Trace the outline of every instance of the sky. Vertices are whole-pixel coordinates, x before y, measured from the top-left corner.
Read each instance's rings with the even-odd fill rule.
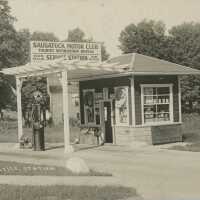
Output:
[[[61,40],[67,38],[68,31],[77,27],[78,27],[84,31],[87,37],[92,37],[97,41],[104,42],[108,52],[112,57],[122,54],[118,47],[119,43],[118,39],[121,31],[128,25],[131,23],[137,24],[144,19],[162,20],[166,24],[166,28],[168,29],[173,26],[186,22],[194,21],[195,22],[200,22],[200,0],[9,0],[9,4],[11,7],[11,14],[18,19],[14,26],[18,29],[28,28],[31,32],[36,31],[52,32]]]

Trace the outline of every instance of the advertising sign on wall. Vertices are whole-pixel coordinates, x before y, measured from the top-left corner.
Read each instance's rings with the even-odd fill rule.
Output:
[[[128,124],[129,120],[128,101],[128,87],[124,86],[125,87],[116,87],[115,90],[115,100],[116,122],[118,124]]]
[[[97,62],[101,62],[101,43],[91,42],[83,42],[79,43],[71,42],[59,42],[39,41],[31,41],[31,61],[32,63],[36,62],[52,60],[57,59],[63,57],[67,60],[88,61]]]

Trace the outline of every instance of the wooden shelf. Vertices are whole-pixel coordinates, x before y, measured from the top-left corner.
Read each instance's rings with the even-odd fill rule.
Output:
[[[151,106],[156,105],[169,105],[171,103],[151,103],[149,104],[144,104],[144,106],[148,106],[153,105]]]

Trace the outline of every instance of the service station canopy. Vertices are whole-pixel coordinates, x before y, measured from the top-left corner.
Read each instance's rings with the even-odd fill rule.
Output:
[[[11,68],[7,68],[2,70],[3,73],[9,75],[14,75],[18,77],[40,76],[54,73],[58,73],[64,71],[68,71],[67,79],[70,81],[75,81],[91,79],[98,78],[104,78],[113,76],[136,75],[191,75],[200,74],[200,71],[193,68],[187,67],[159,59],[143,55],[136,53],[129,53],[131,54],[126,54],[116,57],[109,59],[108,61],[102,62],[81,61],[67,60],[64,58],[48,61],[42,61],[38,63],[29,63],[25,65]]]

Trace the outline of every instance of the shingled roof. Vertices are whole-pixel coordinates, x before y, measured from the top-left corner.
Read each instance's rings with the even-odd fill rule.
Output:
[[[183,75],[196,74],[200,74],[200,70],[184,66],[170,62],[160,59],[140,54],[136,53],[130,53],[128,54],[124,54],[120,56],[112,58],[106,62],[109,63],[119,63],[119,65],[127,65],[127,67],[123,70],[131,72],[134,74],[172,74]]]

